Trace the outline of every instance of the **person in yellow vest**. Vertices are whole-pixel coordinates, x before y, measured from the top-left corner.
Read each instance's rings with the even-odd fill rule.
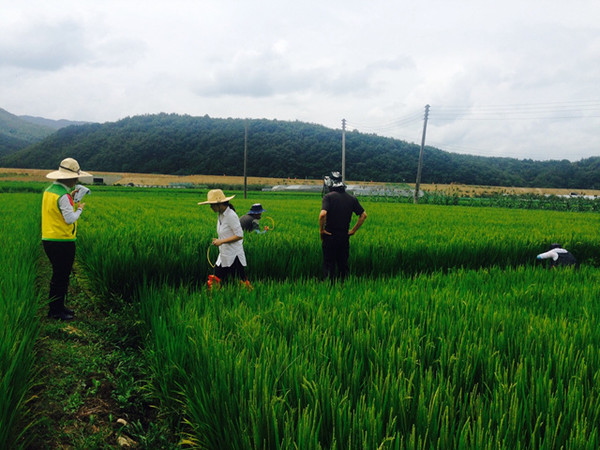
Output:
[[[44,250],[49,259],[52,266],[52,277],[50,282],[48,318],[70,320],[74,318],[74,312],[65,306],[65,301],[68,289],[69,279],[75,258],[77,227],[77,222],[85,206],[83,202],[75,203],[73,197],[78,190],[73,190],[80,177],[92,175],[80,170],[79,162],[72,158],[66,158],[61,161],[58,170],[48,173],[45,177],[56,181],[44,191],[42,202],[42,241]]]

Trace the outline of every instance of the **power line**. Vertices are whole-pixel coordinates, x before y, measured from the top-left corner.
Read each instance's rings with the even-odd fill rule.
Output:
[[[586,100],[560,101],[551,102],[484,105],[436,105],[429,111],[429,121],[432,126],[441,123],[467,121],[530,121],[534,120],[555,121],[565,121],[596,119],[600,117],[600,100]],[[416,131],[414,124],[423,120],[422,111],[414,111],[398,118],[376,125],[370,125],[347,121],[348,126],[363,132],[369,132],[382,135],[386,135],[409,142],[415,142],[414,137],[410,138],[400,136],[398,132],[410,129]],[[458,145],[430,142],[429,145],[461,153],[499,156],[494,151],[477,148],[471,148]],[[504,150],[503,155],[513,154],[517,157],[521,157],[520,152],[512,152]]]
[[[600,100],[579,100],[570,101],[518,104],[474,105],[435,105],[430,112],[430,120],[434,125],[436,121],[481,120],[489,121],[494,120],[502,121],[509,120],[563,120],[596,118],[600,117]],[[422,111],[415,111],[386,122],[375,124],[370,124],[355,122],[348,120],[347,125],[352,128],[365,132],[384,133],[406,128],[422,120]]]
[[[349,121],[346,122],[348,126],[364,132],[371,132],[375,133],[380,132],[387,132],[403,128],[416,122],[420,122],[422,119],[422,111],[416,111],[398,118],[381,124],[371,125]]]
[[[498,154],[497,150],[492,150],[453,144],[444,143],[428,140],[428,146],[440,149],[444,149],[444,151],[449,151],[455,153],[466,154],[474,156],[504,157],[521,158],[523,157],[520,151],[511,151],[503,150],[501,155]]]
[[[527,104],[481,105],[437,105],[432,114],[432,120],[439,120],[443,121],[452,120],[560,120],[592,118],[600,117],[600,101],[596,100],[554,102]]]
[[[560,120],[581,119],[596,118],[600,117],[600,109],[592,114],[582,114],[580,109],[578,114],[570,114],[564,115],[568,111],[563,111],[559,116],[557,111],[549,111],[545,113],[539,112],[503,112],[499,111],[495,112],[484,112],[470,111],[450,113],[438,112],[433,112],[432,115],[434,119],[445,121],[468,120],[472,120],[491,121],[496,120],[500,121],[505,120]],[[575,113],[576,111],[571,112]]]
[[[557,101],[549,102],[527,103],[507,103],[499,104],[483,105],[479,105],[479,107],[486,108],[496,108],[500,107],[503,108],[508,107],[512,108],[517,107],[554,107],[558,106],[587,105],[600,105],[600,100],[594,99],[589,99],[585,100]],[[453,107],[464,108],[466,105],[443,105],[443,104],[439,106],[443,108],[448,107],[455,108]]]

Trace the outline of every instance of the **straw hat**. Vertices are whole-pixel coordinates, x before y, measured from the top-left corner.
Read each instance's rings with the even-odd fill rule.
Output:
[[[79,163],[75,159],[71,158],[67,158],[62,160],[59,166],[58,170],[51,172],[46,175],[46,178],[58,180],[59,179],[71,179],[88,176],[92,176],[91,174],[80,170]]]
[[[211,190],[207,193],[207,201],[199,202],[198,205],[207,204],[217,204],[226,202],[230,200],[236,196],[234,195],[227,198],[221,189],[215,189]]]

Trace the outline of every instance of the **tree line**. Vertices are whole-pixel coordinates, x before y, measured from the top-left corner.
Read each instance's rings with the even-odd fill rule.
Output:
[[[245,132],[247,126],[247,176],[317,179],[332,170],[341,170],[342,132],[319,125],[302,122],[259,119],[224,119],[162,113],[129,117],[115,122],[64,127],[38,143],[0,158],[0,166],[49,169],[55,167],[61,159],[68,156],[76,158],[88,171],[155,173],[182,175],[196,174],[213,175],[243,175]],[[577,162],[520,160],[515,158],[485,157],[450,153],[427,145],[424,150],[422,183],[485,185],[585,189],[600,189],[600,157],[587,158]],[[350,130],[346,135],[346,179],[354,181],[398,182],[415,182],[420,146],[405,141]]]

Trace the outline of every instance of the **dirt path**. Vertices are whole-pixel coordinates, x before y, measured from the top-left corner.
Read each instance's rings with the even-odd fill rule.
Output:
[[[243,185],[243,176],[229,176],[195,175],[181,176],[157,174],[121,173],[112,172],[93,173],[98,177],[106,177],[108,184],[117,183],[123,185],[130,183],[147,186],[167,186],[172,183],[187,184],[204,184]],[[460,184],[421,184],[421,190],[431,192],[441,192],[451,195],[455,194],[467,196],[498,193],[505,194],[542,194],[567,195],[574,193],[581,195],[592,195],[600,196],[600,190],[582,189],[573,190],[569,189],[532,188],[490,186],[472,186]],[[0,179],[8,181],[49,181],[44,177],[49,171],[55,170],[0,168]],[[248,177],[246,182],[250,185],[295,185],[299,184],[322,185],[322,180],[294,179]],[[348,184],[371,184],[369,183],[359,183],[349,180]],[[408,185],[414,188],[414,184],[408,183]]]
[[[167,428],[158,421],[143,380],[147,379],[144,360],[140,348],[135,315],[130,306],[122,305],[109,311],[103,300],[93,297],[85,287],[85,279],[77,267],[71,280],[68,304],[77,313],[74,321],[64,322],[46,318],[47,308],[41,304],[40,312],[41,330],[36,346],[37,356],[37,381],[29,407],[36,421],[28,434],[31,441],[26,448],[36,449],[153,448],[172,448],[174,439]],[[41,292],[47,294],[47,281],[50,275],[50,268],[45,258],[41,258],[39,284]]]

